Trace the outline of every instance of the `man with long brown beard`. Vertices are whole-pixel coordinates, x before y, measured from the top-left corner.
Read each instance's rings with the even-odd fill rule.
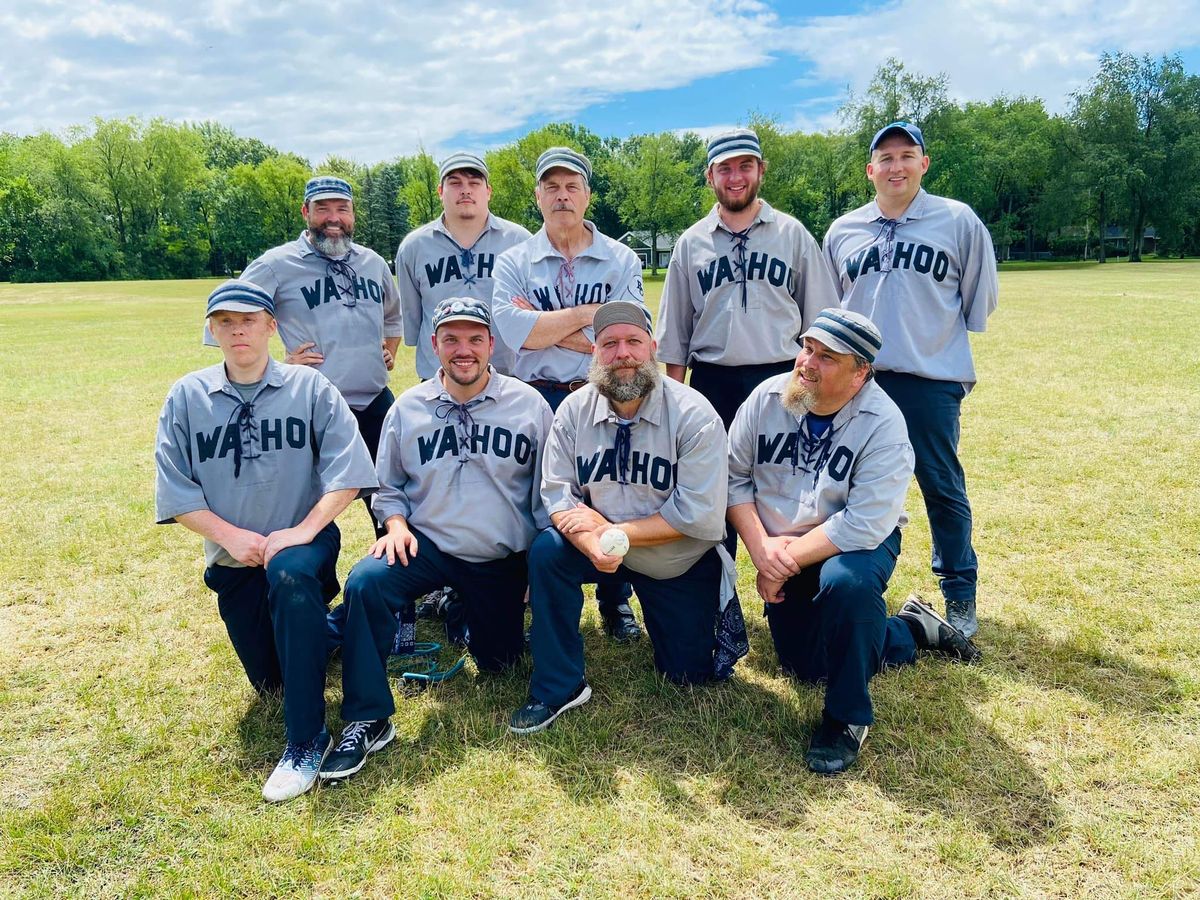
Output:
[[[873,380],[873,362],[883,343],[877,328],[863,315],[831,307],[821,312],[800,338],[803,343],[792,372],[769,379],[756,388],[739,411],[730,430],[729,517],[750,554],[777,655],[784,672],[808,683],[826,682],[824,712],[805,758],[811,771],[834,775],[854,764],[873,718],[868,680],[884,668],[912,662],[918,649],[941,652],[971,663],[980,656],[969,640],[914,595],[889,619],[883,596],[900,552],[900,528],[908,522],[903,507],[913,468],[913,452],[901,412]]]

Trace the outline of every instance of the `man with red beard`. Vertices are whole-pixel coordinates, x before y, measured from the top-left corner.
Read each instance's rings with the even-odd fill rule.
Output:
[[[689,366],[692,370],[690,384],[711,402],[728,428],[740,404],[763,379],[790,369],[796,348],[793,340],[821,309],[838,304],[836,286],[818,243],[798,220],[774,208],[757,196],[767,167],[755,131],[739,129],[715,136],[708,144],[706,177],[718,200],[708,215],[684,232],[676,243],[665,280],[656,335],[658,354],[670,377],[683,382]]]
[[[914,595],[889,619],[883,596],[900,552],[902,526],[908,522],[903,507],[915,462],[901,411],[874,381],[873,363],[883,343],[878,329],[863,315],[831,307],[821,312],[799,339],[803,342],[792,372],[769,379],[756,388],[738,412],[730,431],[728,517],[743,541],[758,572],[757,583],[782,671],[804,682],[826,683],[823,715],[805,758],[810,770],[823,774],[841,773],[855,762],[873,717],[868,681],[884,668],[913,662],[918,649],[938,652],[972,663],[980,654],[967,638]]]

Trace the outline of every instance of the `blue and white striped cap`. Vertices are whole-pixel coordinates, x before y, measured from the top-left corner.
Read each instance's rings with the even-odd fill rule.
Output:
[[[231,279],[222,283],[210,293],[207,302],[206,318],[219,311],[230,311],[247,313],[265,311],[274,316],[274,303],[273,296],[257,284],[241,279]]]
[[[822,310],[814,319],[810,327],[798,337],[797,342],[809,336],[836,352],[852,354],[865,358],[868,363],[873,363],[882,345],[882,337],[880,331],[870,319],[860,313],[834,307]]]
[[[581,175],[590,184],[592,173],[592,169],[589,161],[586,156],[568,147],[551,147],[541,154],[536,163],[536,180],[540,182],[544,174],[552,168],[564,168]]]
[[[733,157],[747,155],[762,159],[761,145],[757,135],[752,129],[740,128],[717,135],[710,139],[707,145],[707,167]]]
[[[352,189],[348,182],[338,177],[325,175],[314,177],[307,182],[305,190],[304,200],[306,204],[317,200],[331,198],[341,198],[352,200]]]
[[[465,151],[458,151],[445,158],[441,163],[439,169],[439,181],[443,180],[454,171],[463,170],[474,170],[481,174],[485,179],[489,179],[489,172],[483,158]]]
[[[435,308],[432,319],[433,328],[435,332],[441,325],[457,321],[468,321],[486,325],[490,331],[492,324],[491,310],[488,303],[480,299],[471,297],[453,297],[441,300]]]

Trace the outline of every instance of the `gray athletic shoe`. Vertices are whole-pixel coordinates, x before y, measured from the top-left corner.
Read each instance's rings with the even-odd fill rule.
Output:
[[[961,632],[968,639],[974,636],[978,629],[976,610],[976,602],[974,598],[968,599],[947,599],[945,603],[949,622]]]
[[[941,653],[969,664],[977,662],[983,655],[962,632],[939,614],[916,594],[911,594],[896,615],[909,624],[920,649]]]

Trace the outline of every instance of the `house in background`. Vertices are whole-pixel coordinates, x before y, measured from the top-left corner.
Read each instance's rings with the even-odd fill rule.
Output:
[[[657,238],[655,252],[657,259],[651,259],[650,232],[641,230],[627,232],[617,239],[634,251],[639,258],[644,269],[659,268],[666,268],[677,239],[677,234],[660,233]]]

